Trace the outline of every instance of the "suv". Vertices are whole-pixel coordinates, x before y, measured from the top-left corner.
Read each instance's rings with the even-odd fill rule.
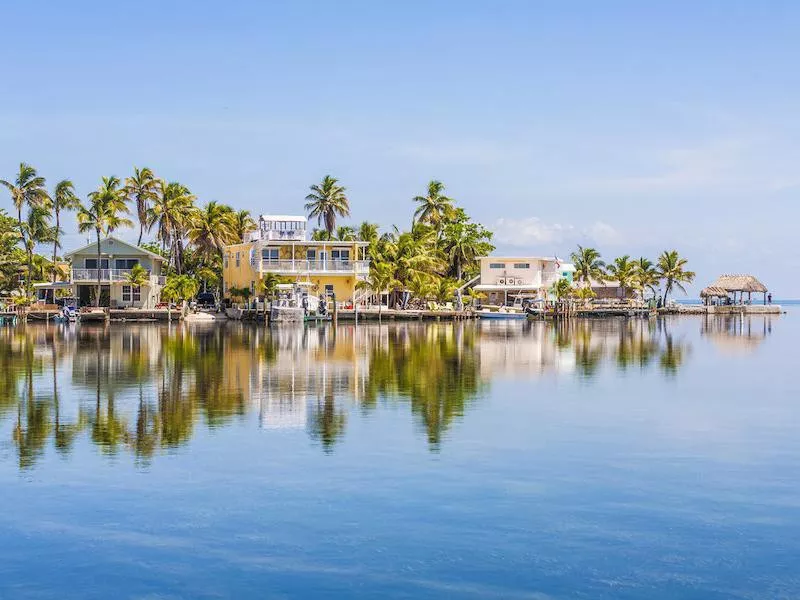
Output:
[[[196,303],[199,308],[215,308],[217,304],[214,294],[210,292],[200,292],[196,297]]]

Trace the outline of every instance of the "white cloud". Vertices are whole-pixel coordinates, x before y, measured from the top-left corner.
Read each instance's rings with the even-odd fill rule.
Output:
[[[572,246],[579,243],[583,244],[588,243],[604,246],[610,246],[619,245],[622,241],[622,237],[618,230],[608,223],[598,221],[582,226],[576,226],[572,224],[547,223],[535,216],[525,218],[500,218],[494,223],[493,228],[496,242],[502,245],[517,247],[533,247],[549,245]]]

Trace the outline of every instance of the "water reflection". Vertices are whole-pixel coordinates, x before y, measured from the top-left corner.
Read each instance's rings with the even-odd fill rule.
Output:
[[[724,353],[745,354],[755,351],[772,332],[773,317],[769,316],[720,315],[718,316],[708,316],[703,319],[701,333],[705,337],[711,340],[714,345]]]
[[[0,432],[9,431],[22,470],[34,466],[50,444],[66,457],[82,438],[109,456],[127,453],[145,467],[155,456],[186,444],[199,428],[220,428],[253,417],[264,430],[285,429],[301,432],[328,454],[345,437],[350,420],[389,406],[406,410],[430,451],[439,451],[453,428],[486,393],[493,379],[521,377],[532,380],[545,375],[578,377],[589,383],[604,369],[657,373],[675,378],[689,355],[690,347],[684,336],[673,333],[673,323],[666,320],[576,320],[559,324],[509,322],[410,324],[271,329],[234,323],[223,326],[35,326],[0,329]],[[731,333],[741,337],[744,328],[705,322],[701,333],[712,337]]]

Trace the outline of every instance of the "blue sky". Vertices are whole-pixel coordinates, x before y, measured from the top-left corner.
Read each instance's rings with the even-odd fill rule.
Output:
[[[7,3],[0,8],[5,25],[0,41],[0,174],[9,179],[23,160],[36,166],[51,183],[69,176],[83,197],[106,175],[128,176],[134,166],[150,166],[159,176],[187,184],[201,201],[216,200],[257,212],[300,212],[308,186],[331,172],[348,188],[354,220],[407,225],[413,209],[410,199],[436,177],[472,216],[496,231],[497,252],[567,256],[577,243],[596,245],[607,259],[623,254],[654,256],[665,248],[678,248],[698,273],[698,289],[722,272],[754,272],[781,297],[800,297],[800,260],[794,240],[800,209],[800,117],[798,113],[800,4],[793,2],[413,2],[338,1],[324,2],[35,2]],[[68,246],[84,241],[67,222]],[[10,198],[0,194],[0,207],[10,208]]]

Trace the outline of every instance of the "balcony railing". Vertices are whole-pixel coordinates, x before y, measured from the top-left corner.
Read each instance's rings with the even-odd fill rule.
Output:
[[[263,259],[261,262],[261,270],[264,271],[280,273],[291,273],[293,274],[311,272],[324,273],[343,273],[366,274],[369,272],[369,261],[334,260],[335,259],[321,260],[301,260]]]
[[[98,273],[101,283],[124,283],[128,280],[128,276],[133,271],[130,269],[95,269],[73,268],[71,278],[73,282],[86,282],[93,283],[98,281]],[[164,285],[166,282],[166,276],[151,275],[148,271],[148,276],[150,281],[150,285]]]

